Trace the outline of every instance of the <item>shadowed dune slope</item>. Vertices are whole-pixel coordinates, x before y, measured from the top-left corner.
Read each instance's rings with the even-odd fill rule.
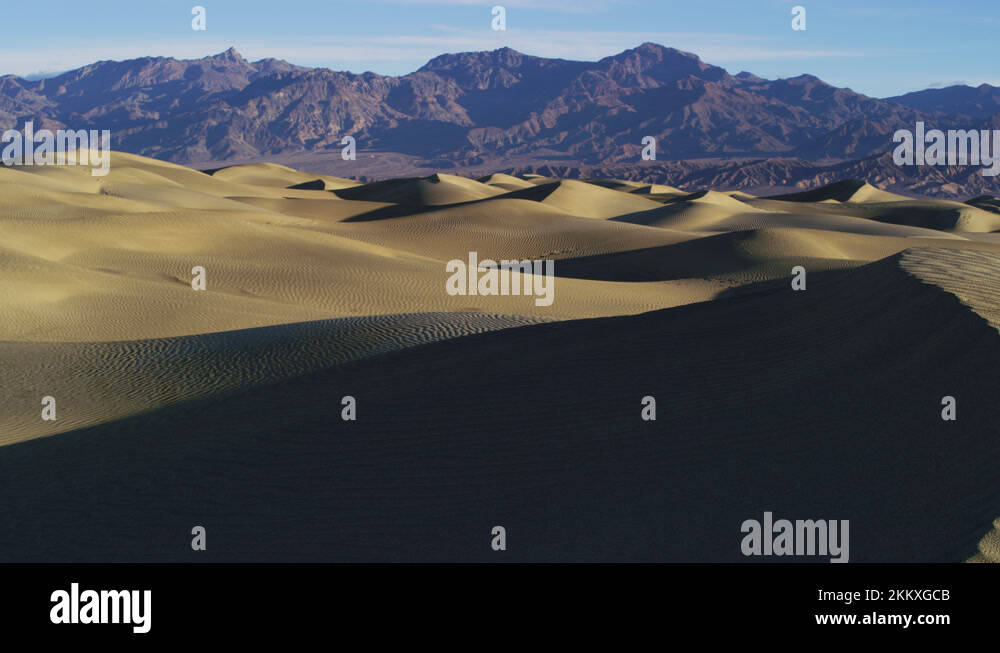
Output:
[[[0,322],[0,341],[111,341],[160,338],[333,318],[406,313],[483,311],[491,314],[536,315],[546,319],[634,313],[710,298],[717,289],[709,283],[692,293],[689,284],[675,292],[667,287],[572,281],[558,285],[559,301],[550,308],[537,306],[533,297],[450,296],[445,292],[446,262],[480,248],[484,256],[506,256],[519,259],[591,254],[676,242],[692,236],[619,224],[597,225],[536,202],[507,200],[454,207],[418,206],[427,212],[395,220],[348,224],[343,220],[400,204],[341,199],[331,192],[248,185],[238,181],[272,171],[270,167],[212,175],[116,152],[107,178],[93,178],[85,167],[0,168],[0,292],[5,319]],[[402,186],[454,186],[462,197],[503,192],[471,180],[443,176],[437,181],[402,182]],[[195,267],[204,268],[207,291],[195,293],[189,284]],[[295,179],[282,167],[275,172],[281,183]]]
[[[196,398],[231,394],[357,359],[448,338],[546,321],[542,318],[471,313],[430,313],[335,319],[169,338],[112,342],[0,342],[0,389],[6,398],[5,409],[0,415],[0,445],[54,434],[106,422]],[[39,397],[56,396],[59,420],[40,421]]]
[[[344,199],[389,202],[407,205],[441,205],[478,200],[502,194],[504,190],[474,180],[452,175],[435,174],[427,177],[386,180],[334,191],[336,195]]]
[[[0,539],[0,558],[62,560],[492,560],[488,532],[497,523],[508,529],[508,560],[637,560],[742,561],[740,523],[768,511],[789,519],[850,519],[850,561],[961,561],[974,556],[1000,505],[997,376],[1000,334],[979,312],[1000,304],[997,287],[972,289],[964,271],[972,264],[996,279],[1000,258],[992,253],[914,248],[863,267],[815,274],[804,293],[785,288],[638,315],[535,325],[437,342],[335,366],[210,402],[193,402],[66,434],[4,447],[0,456],[0,531],[17,537]],[[197,524],[208,528],[208,551],[190,551],[190,529]],[[358,398],[357,422],[340,421],[341,395]],[[957,398],[958,421],[940,420],[942,396]],[[657,421],[640,420],[641,399],[656,396]]]
[[[876,201],[860,203],[826,201],[807,203],[768,198],[742,198],[743,202],[755,208],[790,214],[807,213],[816,216],[847,216],[905,227],[936,230],[964,235],[971,233],[986,233],[1000,230],[1000,215],[969,204],[944,200],[914,200],[904,198],[898,201]]]
[[[995,213],[1000,213],[1000,198],[990,195],[982,195],[969,200],[965,203],[972,206]]]
[[[455,258],[467,258],[469,251],[477,251],[480,258],[561,259],[571,256],[628,250],[689,240],[699,235],[676,230],[651,228],[608,220],[595,220],[574,216],[541,203],[518,199],[497,198],[481,203],[442,207],[412,215],[401,214],[391,218],[338,224],[335,233],[397,250],[418,253],[445,261]]]
[[[261,163],[203,172],[116,152],[106,178],[76,166],[0,167],[0,497],[0,560],[490,560],[489,529],[507,527],[510,560],[642,560],[739,561],[740,523],[768,511],[790,519],[850,519],[851,561],[997,560],[995,519],[1000,512],[997,369],[1000,359],[1000,216],[983,197],[966,203],[905,199],[853,181],[777,198],[676,189],[617,180],[584,181],[496,174],[476,180],[446,174],[363,183]],[[531,295],[448,294],[449,260],[555,260],[551,305]],[[194,557],[189,545],[193,525],[207,526],[210,548]],[[808,290],[793,293],[788,278],[796,265],[808,270]],[[41,421],[41,397],[58,398],[58,420]],[[650,394],[657,400],[657,420],[640,420],[641,399]],[[939,418],[944,396],[957,399],[958,421]],[[357,421],[341,421],[344,395],[357,398]],[[192,289],[194,269],[204,267],[207,290]]]
[[[713,198],[679,199],[656,209],[614,217],[614,221],[693,232],[725,232],[772,227],[813,229],[878,236],[963,239],[961,235],[950,233],[961,218],[961,213],[948,208],[910,207],[889,207],[880,212],[864,209],[852,211],[816,211],[817,204],[808,205],[805,211],[799,210],[801,206],[775,206],[770,210],[716,193]],[[907,220],[927,226],[908,226]],[[899,224],[893,223],[893,216],[898,216]],[[921,213],[927,218],[921,220]]]
[[[794,266],[803,266],[808,273],[855,266],[887,257],[914,246],[914,239],[903,237],[872,237],[855,233],[799,228],[767,228],[718,233],[657,247],[569,258],[559,262],[557,274],[567,277],[611,281],[667,281],[689,278],[713,279],[728,286],[736,286],[789,277]],[[967,251],[998,252],[997,247],[990,243],[971,242],[941,234],[942,238],[923,238],[917,241],[927,248],[931,246]]]
[[[586,182],[602,187],[640,195],[687,195],[689,193],[670,186],[659,184],[648,184],[629,180],[609,179],[585,179]]]
[[[611,189],[581,181],[564,179],[551,181],[535,180],[539,183],[533,187],[512,191],[503,196],[509,199],[523,199],[532,200],[571,215],[589,218],[606,219],[627,213],[658,208],[659,203],[634,194]]]
[[[957,202],[871,201],[883,197],[865,190],[866,202],[759,200],[706,191],[656,200],[631,192],[643,187],[637,182],[559,180],[492,175],[480,181],[449,175],[389,180],[328,191],[327,184],[347,182],[268,164],[237,166],[207,173],[133,155],[113,153],[109,175],[94,178],[85,167],[27,166],[0,169],[0,290],[6,319],[0,325],[0,339],[19,341],[107,341],[160,338],[342,317],[447,311],[521,315],[566,319],[638,313],[711,298],[731,286],[773,279],[800,263],[813,271],[857,265],[897,252],[912,244],[953,240],[972,249],[1000,249],[998,234],[989,233],[1000,215]],[[560,281],[556,303],[543,310],[528,297],[449,296],[444,291],[447,261],[467,258],[472,250],[482,259],[553,259]],[[208,291],[192,293],[189,283],[195,267],[205,268]],[[849,193],[820,192],[854,200],[861,190],[848,184]],[[322,179],[324,188],[301,187]]]
[[[857,203],[872,202],[887,202],[907,200],[907,197],[881,190],[865,182],[853,179],[839,181],[814,189],[795,193],[771,196],[767,199],[783,200],[801,202],[817,202],[828,200]]]

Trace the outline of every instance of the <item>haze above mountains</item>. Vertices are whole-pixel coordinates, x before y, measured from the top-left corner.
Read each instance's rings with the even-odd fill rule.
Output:
[[[19,128],[30,119],[36,128],[111,129],[113,148],[178,163],[199,165],[266,160],[294,163],[297,156],[326,157],[325,166],[312,165],[312,169],[346,176],[391,176],[445,169],[471,173],[500,170],[550,173],[554,165],[563,177],[610,176],[690,187],[748,189],[810,187],[851,176],[897,191],[953,198],[993,192],[996,181],[979,176],[977,168],[900,170],[887,156],[893,131],[922,120],[939,128],[986,129],[1000,125],[1000,88],[956,86],[879,99],[832,86],[811,75],[769,81],[743,71],[735,76],[688,53],[647,43],[592,63],[534,57],[510,49],[441,55],[411,74],[397,77],[306,68],[270,58],[250,63],[233,49],[198,61],[151,57],[120,62],[102,61],[51,78],[31,81],[11,75],[0,77],[0,127]],[[359,161],[340,160],[340,141],[347,134],[357,139]],[[657,161],[643,162],[640,155],[644,135],[657,137]]]

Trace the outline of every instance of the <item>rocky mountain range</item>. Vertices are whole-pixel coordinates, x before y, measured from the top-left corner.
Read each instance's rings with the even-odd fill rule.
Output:
[[[766,181],[780,186],[796,186],[826,172],[867,174],[897,185],[923,184],[918,192],[931,195],[978,194],[997,188],[994,179],[981,177],[976,168],[901,170],[881,156],[892,149],[891,133],[921,120],[938,128],[985,128],[996,123],[1000,110],[1000,89],[988,85],[925,90],[882,100],[830,85],[811,75],[769,81],[746,72],[733,75],[690,54],[650,42],[592,63],[530,56],[511,49],[440,55],[413,73],[398,77],[307,68],[272,59],[249,62],[233,49],[195,61],[153,57],[124,61],[102,61],[46,79],[29,80],[9,75],[0,77],[0,128],[19,128],[29,119],[38,128],[111,129],[113,148],[186,164],[227,161],[274,160],[296,153],[339,152],[343,136],[354,136],[359,151],[401,153],[458,169],[486,165],[504,169],[511,161],[564,162],[567,169],[631,169],[666,175],[655,179],[680,186],[679,171],[744,184]],[[643,137],[657,138],[657,162],[641,162]]]

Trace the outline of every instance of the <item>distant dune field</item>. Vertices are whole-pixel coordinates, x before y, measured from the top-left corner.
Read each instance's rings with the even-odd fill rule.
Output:
[[[0,560],[187,560],[190,525],[209,521],[213,560],[478,560],[491,552],[476,544],[495,522],[520,539],[514,560],[740,560],[738,523],[768,509],[809,518],[851,519],[853,561],[996,561],[1000,504],[1000,402],[1000,213],[959,202],[911,199],[849,180],[796,194],[768,197],[606,179],[572,180],[498,173],[474,179],[444,174],[364,183],[263,163],[203,172],[130,154],[113,153],[110,175],[93,178],[85,167],[0,167],[0,473],[0,532],[17,531],[17,540],[0,540]],[[554,260],[554,302],[546,307],[530,296],[448,295],[446,264],[472,253],[483,259]],[[939,417],[942,396],[957,397],[960,419],[947,423]],[[358,398],[358,421],[339,419],[344,394]],[[642,422],[640,399],[657,396],[658,420]],[[807,270],[808,288],[796,293],[789,283],[796,265]],[[57,399],[57,420],[39,418],[46,395]],[[190,286],[195,266],[205,268],[206,291]]]

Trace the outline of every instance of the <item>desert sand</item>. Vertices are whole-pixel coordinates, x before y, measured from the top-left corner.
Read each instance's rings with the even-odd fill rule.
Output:
[[[0,420],[1,527],[19,532],[0,546],[0,559],[99,560],[188,560],[190,525],[209,522],[215,560],[477,560],[493,553],[479,541],[498,522],[520,539],[512,560],[739,560],[738,524],[765,509],[852,522],[852,561],[997,561],[995,520],[1000,511],[997,367],[1000,361],[1000,214],[959,202],[909,199],[854,181],[768,199],[708,189],[695,192],[625,180],[572,180],[498,173],[476,179],[444,174],[365,183],[260,163],[205,172],[117,152],[103,179],[77,167],[0,167],[0,385],[6,398]],[[531,296],[451,296],[445,292],[446,264],[474,250],[481,259],[554,259],[555,301],[540,307]],[[938,413],[942,395],[958,397],[960,418],[944,423]],[[341,396],[358,398],[359,421],[340,421]],[[658,421],[639,420],[640,398],[657,396]],[[808,270],[808,290],[792,292],[788,278],[796,265]],[[58,419],[40,420],[43,396],[57,398]],[[205,267],[207,290],[191,289],[194,266]]]

